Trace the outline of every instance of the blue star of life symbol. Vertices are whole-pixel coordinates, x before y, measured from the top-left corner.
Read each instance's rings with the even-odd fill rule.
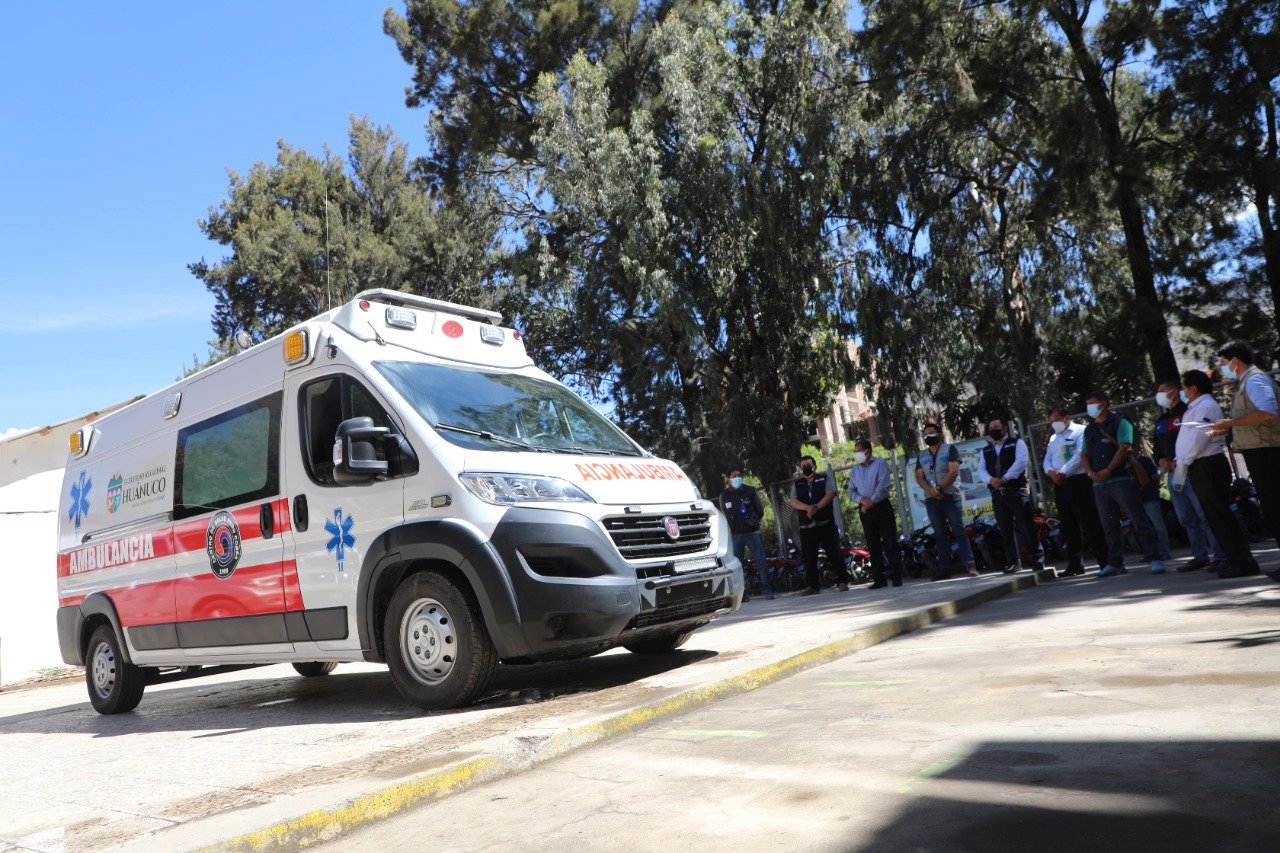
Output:
[[[90,508],[88,497],[92,487],[92,480],[86,476],[86,472],[81,471],[78,482],[73,482],[70,491],[71,503],[68,512],[68,519],[74,522],[75,529],[79,529]]]
[[[334,519],[325,521],[325,530],[331,537],[326,546],[327,551],[335,553],[339,571],[343,571],[343,563],[345,556],[345,550],[354,546],[355,538],[350,532],[354,523],[354,518],[350,516],[344,518],[342,508],[334,508]]]

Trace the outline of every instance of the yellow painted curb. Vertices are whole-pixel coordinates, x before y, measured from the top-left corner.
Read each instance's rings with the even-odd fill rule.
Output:
[[[299,850],[332,840],[368,824],[414,807],[551,761],[577,749],[596,744],[727,698],[751,691],[948,618],[979,605],[1055,578],[1052,568],[1039,572],[1015,577],[999,585],[879,623],[840,639],[773,663],[622,712],[614,716],[563,731],[518,754],[484,756],[459,762],[366,794],[334,808],[321,809],[203,848],[201,852]]]

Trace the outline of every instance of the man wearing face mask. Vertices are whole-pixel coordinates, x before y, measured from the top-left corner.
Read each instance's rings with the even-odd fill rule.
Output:
[[[1062,532],[1067,547],[1068,565],[1064,575],[1069,576],[1083,574],[1082,555],[1082,540],[1094,557],[1100,570],[1106,566],[1105,539],[1099,519],[1091,482],[1083,469],[1080,454],[1085,428],[1071,421],[1069,411],[1062,407],[1051,409],[1049,417],[1054,434],[1049,442],[1042,467],[1053,483]]]
[[[885,569],[887,563],[893,587],[902,586],[902,571],[898,543],[898,533],[895,516],[889,498],[891,483],[890,471],[885,460],[873,457],[871,441],[860,439],[856,442],[855,464],[850,473],[848,496],[859,508],[861,522],[871,556],[873,582],[870,589],[878,589],[890,585]]]
[[[915,469],[916,480],[926,495],[925,508],[934,532],[938,569],[934,579],[943,579],[949,576],[951,557],[951,542],[953,535],[959,549],[959,555],[970,578],[978,576],[970,542],[965,530],[962,515],[962,499],[956,483],[960,469],[959,453],[953,444],[944,443],[940,426],[932,421],[924,425],[923,434],[926,448],[918,454]]]
[[[1043,550],[1036,535],[1026,474],[1029,456],[1025,441],[1010,438],[1003,420],[996,418],[990,421],[987,434],[991,442],[982,452],[978,473],[979,480],[988,486],[991,493],[993,509],[1005,545],[1006,557],[1005,574],[1012,573],[1020,569],[1022,560],[1018,540],[1022,542],[1029,553],[1035,570],[1044,569]]]
[[[1219,350],[1222,374],[1227,380],[1236,382],[1229,418],[1218,421],[1213,430],[1215,436],[1224,436],[1230,430],[1233,449],[1242,455],[1268,522],[1280,545],[1280,409],[1277,405],[1277,384],[1268,374],[1257,367],[1252,349],[1241,341],[1232,341]],[[1280,582],[1280,571],[1269,574]]]
[[[1176,444],[1176,468],[1170,488],[1194,489],[1216,539],[1226,551],[1227,561],[1218,571],[1218,577],[1226,579],[1259,574],[1260,568],[1251,551],[1248,532],[1239,514],[1231,510],[1231,469],[1226,455],[1224,438],[1214,435],[1215,430],[1192,426],[1221,423],[1222,411],[1212,394],[1212,382],[1204,371],[1192,370],[1183,374],[1182,385],[1189,402]]]
[[[1193,557],[1186,563],[1176,568],[1181,573],[1203,570],[1215,571],[1226,562],[1226,556],[1207,524],[1204,512],[1193,488],[1174,489],[1170,486],[1170,498],[1176,515],[1187,535]],[[1175,472],[1176,449],[1187,407],[1179,381],[1167,380],[1159,384],[1155,399],[1162,411],[1155,425],[1153,435],[1153,454],[1158,467],[1170,476]]]
[[[1086,428],[1081,453],[1084,470],[1093,482],[1094,494],[1108,547],[1108,565],[1097,574],[1099,578],[1128,573],[1124,565],[1123,536],[1120,515],[1123,511],[1129,518],[1135,530],[1145,559],[1149,561],[1153,575],[1165,572],[1165,565],[1159,558],[1156,532],[1143,506],[1133,466],[1137,462],[1132,453],[1133,427],[1129,421],[1110,412],[1108,395],[1096,390],[1086,397],[1087,409],[1091,421]]]
[[[847,591],[851,579],[843,561],[837,528],[834,519],[835,486],[833,477],[827,473],[817,473],[816,461],[810,456],[801,457],[800,477],[793,482],[789,504],[799,513],[799,528],[802,553],[805,564],[807,588],[800,595],[812,595],[820,592],[820,580],[818,552],[820,548],[825,552],[837,578],[837,589]]]
[[[734,556],[745,566],[745,551],[750,550],[751,560],[755,563],[761,583],[762,592],[766,600],[774,600],[774,595],[771,586],[760,528],[763,511],[762,502],[757,489],[744,483],[741,469],[735,467],[728,472],[727,479],[728,487],[722,492],[718,503],[728,522],[731,531]],[[749,600],[745,595],[743,601]]]

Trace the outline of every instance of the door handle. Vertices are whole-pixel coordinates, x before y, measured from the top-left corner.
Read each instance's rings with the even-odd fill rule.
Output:
[[[309,516],[307,500],[305,494],[299,494],[295,496],[293,503],[293,515],[294,529],[299,532],[305,532],[309,525]]]
[[[273,508],[270,503],[265,503],[260,506],[260,527],[263,539],[269,539],[273,537],[274,531],[274,517]]]

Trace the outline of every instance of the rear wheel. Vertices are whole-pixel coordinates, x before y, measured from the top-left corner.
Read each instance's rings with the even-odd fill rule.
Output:
[[[101,625],[91,634],[86,659],[86,682],[90,700],[95,710],[102,714],[113,714],[131,711],[140,703],[145,687],[145,674],[143,669],[125,661],[122,651],[123,645],[110,625]]]
[[[387,662],[396,687],[407,701],[428,711],[457,707],[474,700],[492,680],[497,663],[497,655],[478,608],[471,596],[446,577],[430,572],[413,574],[402,582],[391,599],[384,622]]]
[[[337,668],[337,662],[331,661],[325,662],[304,662],[291,664],[298,674],[305,677],[312,677],[323,676],[331,673]]]
[[[664,654],[672,652],[684,644],[692,635],[697,628],[674,634],[666,635],[624,644],[624,648],[635,654],[650,655]]]

